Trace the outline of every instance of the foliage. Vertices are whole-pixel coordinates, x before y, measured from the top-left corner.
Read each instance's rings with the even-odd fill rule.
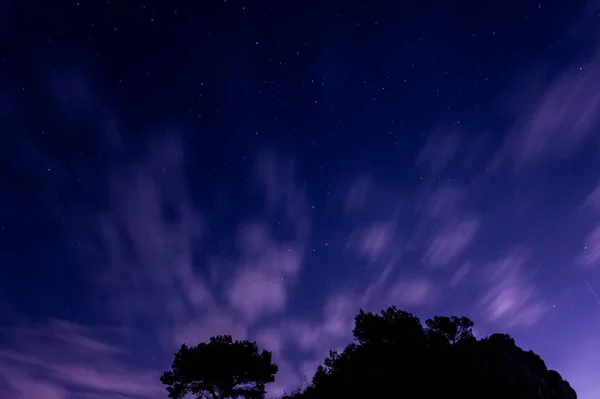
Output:
[[[283,399],[344,399],[352,397],[385,398],[411,398],[415,397],[438,398],[460,397],[464,399],[487,398],[496,399],[576,399],[576,393],[557,371],[548,370],[542,359],[531,351],[524,351],[518,347],[510,336],[503,334],[494,334],[478,341],[472,334],[473,322],[465,317],[436,317],[426,321],[423,328],[418,318],[409,313],[390,307],[379,314],[367,313],[361,310],[355,319],[354,336],[357,342],[349,345],[340,353],[332,351],[315,373],[311,384],[303,390]]]
[[[233,341],[230,335],[211,337],[209,342],[190,347],[183,345],[175,355],[171,371],[166,372],[160,377],[161,382],[167,386],[168,397],[172,399],[184,399],[189,393],[199,399],[229,399],[243,397],[249,399],[262,399],[265,395],[265,385],[274,381],[278,366],[271,362],[272,356],[271,352],[264,350],[260,352],[255,343],[247,341]]]
[[[418,318],[407,312],[391,307],[377,314],[361,311],[355,318],[354,341],[341,352],[332,351],[317,370],[310,384],[287,395],[283,399],[407,398],[422,397],[426,398],[501,399],[576,399],[576,393],[557,371],[548,370],[542,359],[533,352],[521,350],[509,335],[497,333],[477,341],[472,332],[473,322],[465,317],[444,317],[436,316],[422,324]],[[182,399],[190,394],[199,399],[264,398],[266,383],[273,382],[278,368],[271,361],[271,353],[263,350],[260,354],[255,342],[233,341],[231,336],[218,336],[193,347],[182,346],[175,356],[171,371],[164,373],[161,379],[172,399]]]

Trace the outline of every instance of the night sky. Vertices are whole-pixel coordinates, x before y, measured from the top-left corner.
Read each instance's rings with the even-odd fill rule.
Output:
[[[182,341],[192,345],[224,332],[271,350],[280,369],[269,396],[299,387],[329,352],[350,343],[354,315],[362,308],[376,311],[393,304],[424,319],[433,315],[465,315],[474,320],[476,336],[507,331],[523,349],[532,349],[569,381],[582,399],[600,398],[600,269],[600,1],[322,1],[140,1],[136,0],[0,1],[0,397],[10,399],[162,399],[167,395],[159,380]]]

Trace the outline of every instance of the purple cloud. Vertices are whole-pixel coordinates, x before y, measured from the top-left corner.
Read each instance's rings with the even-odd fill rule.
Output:
[[[527,261],[527,256],[521,251],[515,251],[496,261],[491,262],[483,272],[483,281],[487,287],[478,305],[483,308],[488,322],[505,325],[509,328],[516,326],[531,326],[537,323],[548,309],[547,304],[540,298],[537,290],[524,274],[523,270]]]
[[[389,249],[390,245],[401,245],[397,242],[394,242],[395,234],[395,226],[393,222],[378,222],[367,228],[364,232],[359,240],[359,250],[362,255],[369,259],[374,260],[380,257]]]
[[[479,219],[473,216],[467,216],[452,220],[434,237],[429,246],[422,259],[422,263],[429,266],[436,267],[444,266],[450,263],[462,253],[472,241],[480,227],[481,223]]]
[[[585,238],[584,243],[585,243],[583,252],[581,256],[581,260],[585,266],[591,267],[596,266],[600,263],[600,222],[594,228]]]
[[[429,135],[426,143],[417,156],[417,166],[425,167],[435,172],[439,172],[451,162],[456,156],[460,148],[462,141],[462,136],[458,132],[438,130]]]
[[[345,200],[345,208],[346,212],[354,213],[359,212],[363,209],[373,184],[372,180],[367,176],[363,176],[356,179],[356,180],[351,187],[349,192]]]
[[[418,210],[423,212],[430,217],[435,218],[446,218],[455,214],[466,197],[466,189],[454,184],[445,184],[436,188],[424,202],[425,203],[417,203]]]
[[[97,328],[86,327],[58,320],[51,320],[43,324],[27,323],[17,327],[3,328],[0,332],[4,340],[11,343],[13,349],[0,349],[0,372],[8,385],[3,388],[8,392],[7,397],[38,397],[64,399],[76,398],[65,387],[75,387],[85,393],[102,393],[109,397],[120,395],[144,398],[157,398],[164,391],[156,379],[157,371],[130,367],[119,357],[127,354],[124,349],[101,340],[95,336],[102,331]]]

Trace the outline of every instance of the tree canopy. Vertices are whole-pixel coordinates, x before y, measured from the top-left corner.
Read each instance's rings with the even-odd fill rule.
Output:
[[[234,341],[230,335],[211,337],[209,342],[190,347],[183,344],[175,356],[172,366],[172,370],[164,373],[160,378],[161,382],[167,386],[168,397],[172,399],[184,399],[189,393],[199,399],[233,399],[242,397],[249,399],[262,399],[265,395],[265,384],[273,382],[278,368],[272,361],[272,353],[263,349],[261,353],[255,343],[247,341]]]
[[[311,385],[283,399],[329,399],[357,397],[380,398],[411,398],[415,397],[434,398],[459,397],[465,399],[487,398],[494,399],[576,399],[576,393],[558,372],[547,369],[543,360],[533,352],[520,349],[509,335],[497,333],[477,341],[472,332],[473,322],[465,317],[435,317],[426,321],[424,328],[418,318],[409,313],[391,307],[378,314],[360,312],[355,319],[354,335],[356,342],[349,345],[340,353],[332,351],[315,373]]]
[[[576,399],[576,393],[557,371],[548,370],[542,359],[532,351],[523,351],[508,334],[496,334],[477,340],[472,333],[473,322],[465,317],[436,316],[422,324],[416,316],[395,307],[390,307],[377,314],[361,310],[355,318],[354,341],[341,352],[331,351],[306,387],[281,399],[407,398],[420,397],[428,398],[499,399]],[[264,350],[260,353],[255,343],[244,341],[232,341],[231,336],[219,336],[192,348],[183,345],[175,357],[171,371],[164,373],[160,380],[167,385],[170,399],[182,399],[189,393],[200,399],[250,398],[264,398],[266,383],[273,382],[278,368],[271,361],[271,353]]]

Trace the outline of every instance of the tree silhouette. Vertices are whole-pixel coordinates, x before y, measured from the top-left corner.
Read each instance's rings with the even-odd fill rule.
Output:
[[[261,353],[255,343],[247,341],[233,341],[230,335],[210,337],[209,343],[201,343],[195,346],[189,347],[184,344],[175,355],[171,371],[164,372],[160,379],[166,387],[170,399],[183,399],[189,394],[194,395],[198,399],[232,399],[242,397],[249,399],[262,399],[265,395],[265,385],[274,381],[278,367],[271,362],[272,356],[271,352],[264,350]]]
[[[344,399],[352,397],[373,398],[404,398],[421,397],[477,399],[481,398],[498,399],[576,399],[576,393],[557,371],[548,370],[542,359],[531,351],[525,351],[518,347],[510,336],[505,334],[494,334],[478,341],[472,334],[473,321],[465,317],[435,317],[426,321],[424,328],[418,318],[409,313],[391,307],[378,314],[368,313],[361,310],[355,319],[354,335],[356,342],[349,345],[340,353],[332,351],[317,370],[310,385],[283,398],[288,399]]]
[[[454,316],[450,317],[442,316],[434,316],[434,318],[426,320],[427,333],[430,339],[438,339],[443,343],[452,345],[461,341],[473,339],[472,328],[474,324],[471,320],[465,317],[458,317]]]

